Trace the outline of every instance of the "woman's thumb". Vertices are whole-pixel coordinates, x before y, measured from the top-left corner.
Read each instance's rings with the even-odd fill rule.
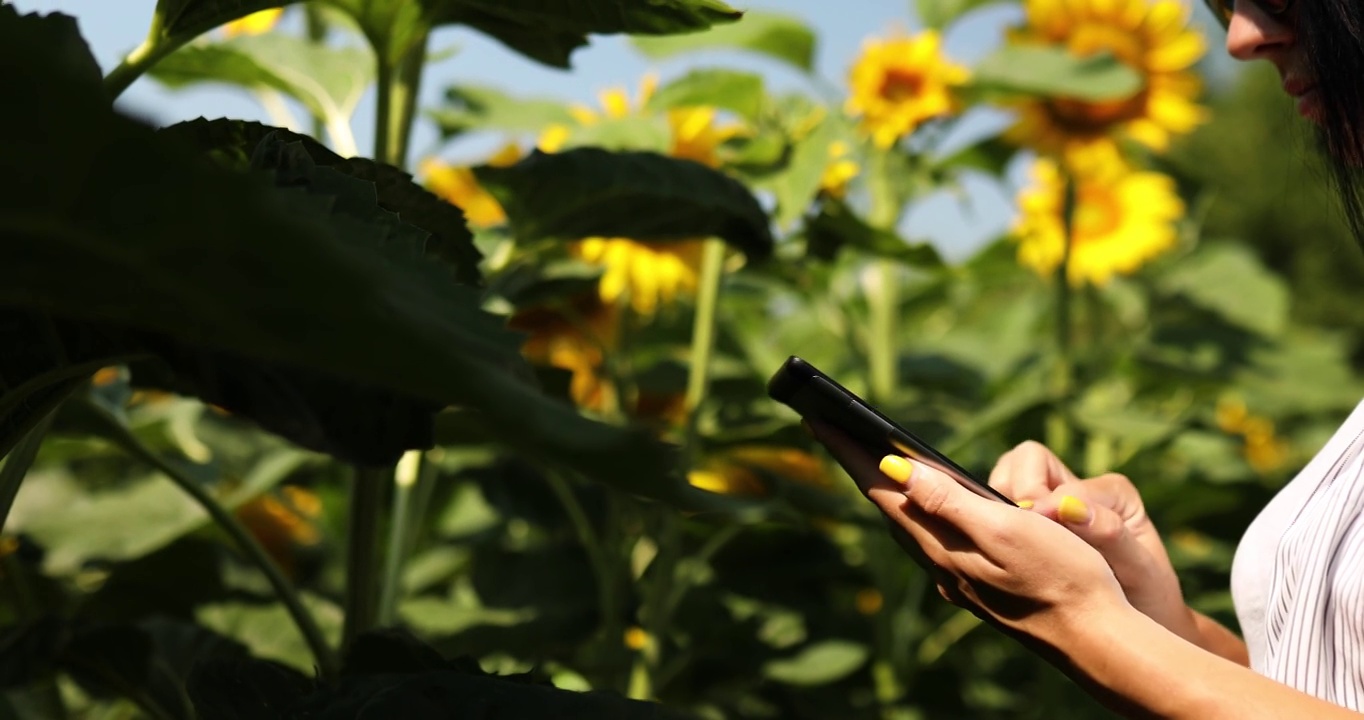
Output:
[[[1093,547],[1106,559],[1119,582],[1126,588],[1132,588],[1140,584],[1149,574],[1151,559],[1147,551],[1129,532],[1121,517],[1106,506],[1087,497],[1082,488],[1072,485],[1061,485],[1048,497],[1037,501],[1033,510],[1057,521]]]

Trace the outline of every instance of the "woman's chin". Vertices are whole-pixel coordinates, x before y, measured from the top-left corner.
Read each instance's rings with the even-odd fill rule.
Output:
[[[1296,97],[1296,110],[1302,116],[1316,123],[1320,124],[1322,117],[1322,108],[1319,91],[1314,88]]]

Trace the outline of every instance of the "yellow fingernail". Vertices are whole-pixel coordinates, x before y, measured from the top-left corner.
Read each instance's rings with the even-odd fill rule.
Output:
[[[1021,500],[1016,503],[1020,509],[1028,509],[1034,507],[1034,502],[1030,500]]]
[[[896,482],[903,484],[908,484],[912,473],[912,466],[910,462],[904,458],[896,455],[888,455],[883,458],[879,467],[882,472]]]
[[[1058,517],[1062,520],[1069,523],[1080,524],[1088,522],[1090,518],[1090,512],[1086,504],[1076,497],[1067,495],[1062,497],[1057,510]]]

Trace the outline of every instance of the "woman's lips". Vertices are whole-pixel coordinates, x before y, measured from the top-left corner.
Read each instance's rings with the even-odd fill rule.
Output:
[[[1296,109],[1299,114],[1310,119],[1318,119],[1321,109],[1319,96],[1316,84],[1298,81],[1288,80],[1283,83],[1283,90],[1296,100]]]
[[[1298,113],[1304,117],[1314,120],[1319,119],[1321,110],[1320,98],[1315,86],[1296,97],[1296,108]]]

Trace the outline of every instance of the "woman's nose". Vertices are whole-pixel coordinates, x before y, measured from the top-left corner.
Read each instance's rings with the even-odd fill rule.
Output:
[[[1266,58],[1276,53],[1280,53],[1291,47],[1295,37],[1292,24],[1270,16],[1253,3],[1245,0],[1238,0],[1235,11],[1228,26],[1226,45],[1228,53],[1239,60],[1246,61]]]

